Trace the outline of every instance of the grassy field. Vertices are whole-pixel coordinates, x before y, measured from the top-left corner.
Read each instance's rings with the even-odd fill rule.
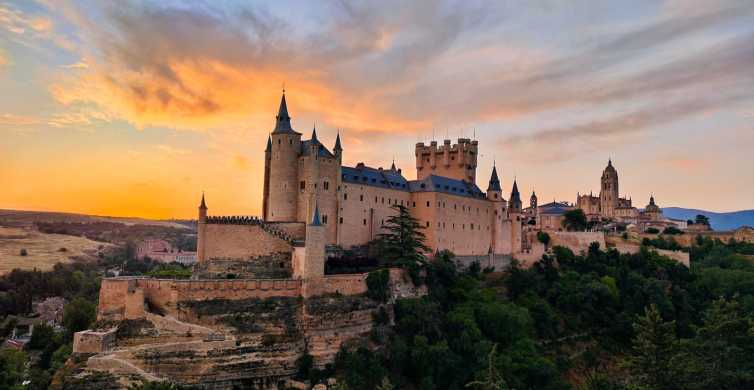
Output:
[[[14,227],[0,227],[0,274],[6,273],[15,268],[49,270],[58,262],[68,263],[77,260],[94,260],[99,250],[111,245],[94,241],[85,238],[67,235],[40,233],[32,228]],[[26,249],[27,256],[20,256],[21,249]]]

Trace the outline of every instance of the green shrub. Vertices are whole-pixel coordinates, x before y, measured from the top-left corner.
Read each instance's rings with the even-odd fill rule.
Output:
[[[386,302],[389,297],[389,271],[385,269],[374,271],[369,273],[366,279],[367,287],[367,296],[380,302]]]

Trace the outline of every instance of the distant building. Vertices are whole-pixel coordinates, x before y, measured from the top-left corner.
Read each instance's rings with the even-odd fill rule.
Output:
[[[183,264],[192,264],[196,262],[196,252],[184,251],[174,247],[167,241],[160,239],[146,239],[137,248],[136,253],[137,259],[142,260],[147,257],[153,260],[166,263],[175,262]]]

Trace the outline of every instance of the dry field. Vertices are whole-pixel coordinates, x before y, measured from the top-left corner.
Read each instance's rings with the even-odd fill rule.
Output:
[[[8,272],[15,268],[49,270],[58,262],[68,263],[77,260],[95,259],[97,251],[111,245],[75,236],[55,234],[45,234],[37,231],[32,228],[14,227],[0,227],[0,275]],[[20,256],[21,249],[27,249],[27,256]],[[65,251],[60,250],[65,247]]]

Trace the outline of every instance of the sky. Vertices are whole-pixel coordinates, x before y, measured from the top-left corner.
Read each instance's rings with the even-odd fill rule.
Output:
[[[620,192],[642,208],[652,193],[661,207],[675,206],[724,211],[754,208],[754,3],[750,1],[425,1],[205,1],[0,1],[0,209],[64,211],[102,215],[159,218],[193,218],[203,190],[211,214],[260,215],[264,149],[284,88],[294,128],[307,138],[316,124],[318,138],[331,148],[338,130],[342,137],[345,165],[389,166],[393,158],[409,179],[415,178],[414,143],[463,137],[479,139],[478,185],[485,190],[494,161],[506,192],[515,177],[525,200],[535,190],[541,204],[555,199],[574,202],[577,193],[598,192],[601,173],[610,157],[620,175]]]

